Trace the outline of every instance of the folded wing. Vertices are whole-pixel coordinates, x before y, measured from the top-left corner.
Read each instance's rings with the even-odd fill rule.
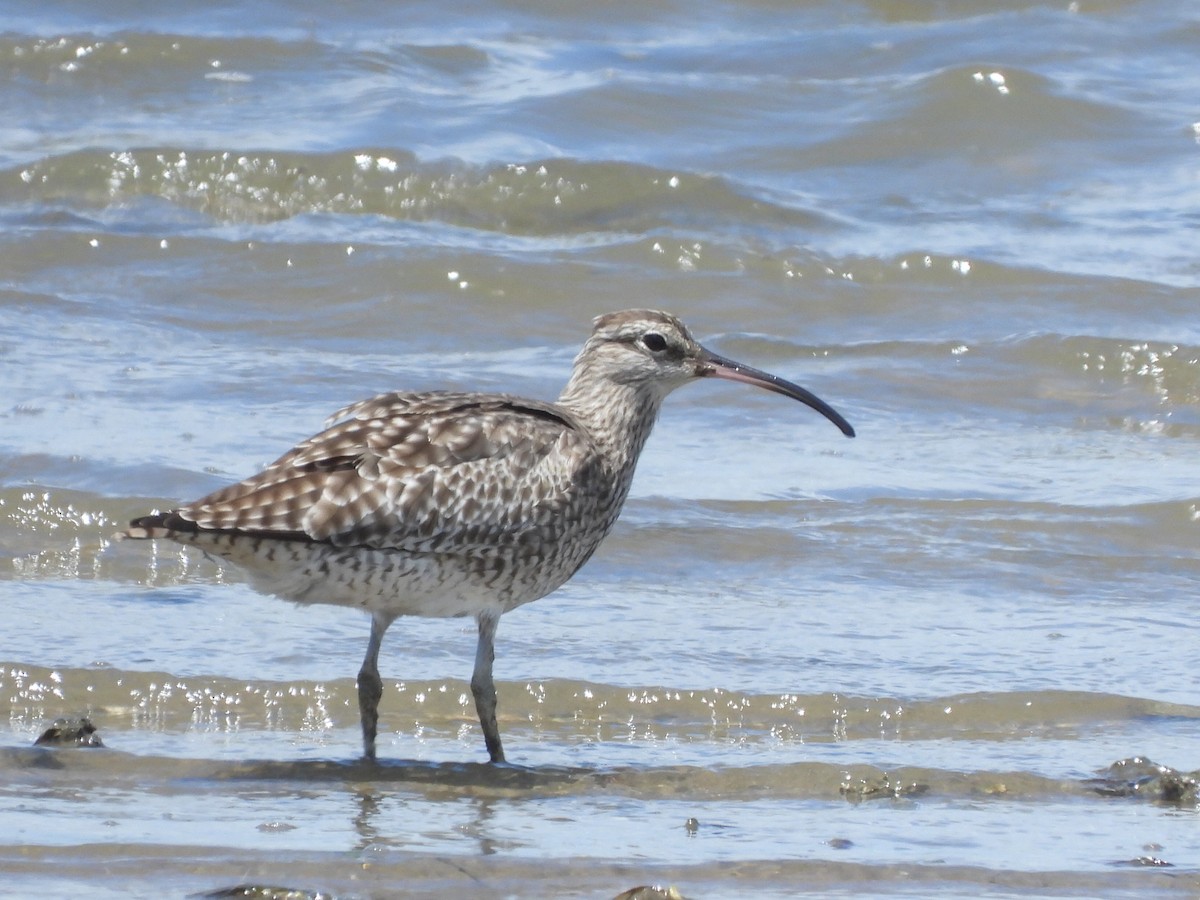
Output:
[[[382,395],[340,410],[327,429],[298,445],[258,474],[163,516],[167,527],[258,534],[326,542],[338,546],[361,546],[426,552],[492,549],[542,537],[563,518],[555,512],[576,500],[581,483],[595,477],[596,455],[568,413],[557,407],[501,395],[439,393]]]

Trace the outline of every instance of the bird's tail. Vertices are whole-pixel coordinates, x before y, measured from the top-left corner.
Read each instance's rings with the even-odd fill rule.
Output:
[[[131,539],[136,540],[171,538],[182,533],[196,533],[199,529],[197,524],[184,518],[175,510],[162,513],[157,513],[137,518],[131,521],[127,529],[116,533],[113,537],[117,540]]]

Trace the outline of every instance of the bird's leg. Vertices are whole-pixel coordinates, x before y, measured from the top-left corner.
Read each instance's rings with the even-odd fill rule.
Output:
[[[378,668],[378,658],[383,637],[393,619],[375,614],[372,618],[372,623],[367,652],[357,678],[357,684],[363,739],[364,755],[367,760],[374,760],[376,755],[375,746],[378,718],[378,707],[383,691],[383,685]]]
[[[493,678],[494,640],[500,614],[482,613],[477,618],[479,634],[475,664],[471,681],[471,687],[491,763],[503,763],[505,759],[496,717],[497,700]]]

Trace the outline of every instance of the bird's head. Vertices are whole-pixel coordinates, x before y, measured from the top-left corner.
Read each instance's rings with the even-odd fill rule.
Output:
[[[838,412],[806,389],[776,376],[715,354],[697,342],[683,323],[673,315],[655,310],[625,310],[600,316],[594,320],[592,333],[575,362],[576,370],[590,379],[601,379],[631,387],[639,393],[646,393],[657,403],[673,390],[694,379],[712,377],[749,384],[798,400],[824,415],[848,437],[854,437],[855,431]]]

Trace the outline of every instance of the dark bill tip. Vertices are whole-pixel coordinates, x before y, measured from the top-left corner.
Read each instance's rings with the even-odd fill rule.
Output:
[[[823,415],[839,428],[846,437],[855,437],[855,430],[837,411],[814,394],[806,389],[779,377],[704,350],[697,374],[704,377],[715,377],[759,387],[786,396],[803,403]]]

